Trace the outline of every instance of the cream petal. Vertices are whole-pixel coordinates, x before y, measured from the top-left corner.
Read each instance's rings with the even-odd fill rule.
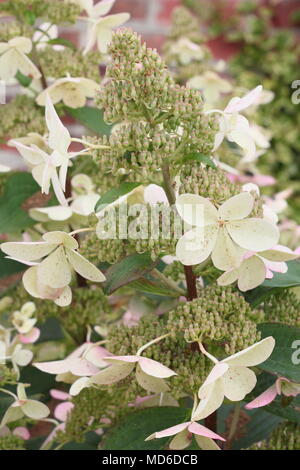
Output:
[[[232,401],[240,401],[244,399],[247,394],[251,392],[254,388],[257,381],[255,373],[247,367],[238,367],[230,366],[229,370],[224,374],[222,378],[224,393],[227,398]]]
[[[99,269],[87,260],[81,255],[77,252],[73,250],[66,249],[66,254],[69,261],[75,271],[83,277],[93,282],[101,282],[105,281],[105,277]]]
[[[71,138],[69,132],[65,126],[63,125],[58,116],[49,95],[47,95],[46,100],[46,108],[45,113],[47,126],[49,130],[49,134],[48,143],[51,149],[59,151],[63,154],[67,153],[68,148],[71,142]]]
[[[218,285],[222,286],[226,286],[231,284],[237,281],[239,273],[238,269],[230,269],[232,270],[223,273],[217,280]]]
[[[254,200],[253,196],[248,192],[245,191],[230,198],[225,202],[221,205],[218,211],[218,215],[224,220],[238,220],[246,218],[251,212],[253,210]]]
[[[121,13],[117,14],[109,15],[102,19],[101,20],[98,24],[101,25],[101,28],[110,28],[119,27],[130,19],[130,14],[128,13]]]
[[[244,251],[237,245],[233,242],[228,233],[225,227],[220,227],[217,238],[216,243],[212,251],[211,259],[215,267],[221,270],[226,271],[232,268],[237,267],[241,264]]]
[[[32,296],[36,298],[40,298],[40,293],[38,289],[37,282],[37,267],[35,266],[30,268],[24,273],[22,280],[25,290]]]
[[[139,361],[139,364],[142,370],[147,374],[155,377],[162,378],[167,378],[176,375],[176,373],[167,367],[163,365],[158,362],[148,358],[142,357],[141,357]]]
[[[16,48],[25,54],[29,54],[31,51],[32,47],[32,43],[30,39],[26,37],[22,36],[17,36],[19,37],[15,37],[9,41],[9,46]]]
[[[128,376],[133,370],[136,364],[129,363],[127,364],[117,365],[113,365],[108,367],[92,377],[91,380],[93,384],[100,385],[109,385],[117,382]]]
[[[139,364],[138,364],[136,368],[136,379],[139,385],[147,391],[157,393],[163,393],[169,391],[169,387],[168,386],[164,380],[160,378],[154,377],[151,375],[146,374],[141,368]]]
[[[92,386],[92,383],[90,378],[86,377],[81,377],[72,384],[70,390],[70,395],[73,396],[77,396],[82,390],[91,386]]]
[[[46,418],[50,413],[50,411],[48,407],[44,404],[38,401],[34,400],[27,400],[25,404],[21,406],[23,413],[30,418],[38,420]]]
[[[24,414],[20,406],[16,406],[12,407],[12,406],[8,408],[3,417],[1,422],[0,427],[12,422],[17,421],[23,417],[25,415]]]
[[[239,289],[243,292],[248,290],[253,289],[261,284],[265,280],[267,272],[266,267],[263,261],[257,256],[253,256],[244,260],[241,265],[239,269],[238,284]]]
[[[239,352],[223,360],[222,363],[226,363],[230,366],[241,366],[252,367],[262,363],[270,356],[275,346],[275,339],[270,336]]]
[[[72,291],[70,287],[68,286],[66,286],[63,290],[61,294],[54,300],[55,304],[61,307],[69,306],[71,304],[72,300]]]
[[[263,219],[257,218],[250,218],[238,221],[231,221],[226,225],[229,233],[233,240],[240,246],[248,250],[258,252],[267,250],[276,244],[279,238],[279,230],[277,226]]]
[[[71,281],[71,271],[70,266],[66,258],[65,252],[64,248],[61,246],[58,248],[38,265],[37,270],[38,279],[44,284],[53,288],[62,288],[68,285]]]
[[[200,388],[199,393],[203,397],[197,407],[193,414],[192,419],[196,421],[204,419],[215,411],[222,405],[224,398],[224,392],[223,387],[222,378],[219,378],[213,383],[209,385],[204,389]]]
[[[115,2],[115,0],[102,0],[95,4],[92,8],[92,16],[94,17],[105,16],[110,11],[112,7]]]
[[[71,90],[65,90],[63,97],[63,101],[65,105],[71,108],[79,108],[84,106],[86,102],[86,97],[83,91],[78,87],[77,91]]]
[[[54,361],[46,362],[39,362],[33,363],[33,366],[42,371],[43,372],[50,374],[62,374],[70,371],[70,366],[71,368],[70,362],[67,358],[63,360]]]
[[[97,44],[98,50],[102,53],[106,54],[108,50],[108,46],[111,42],[113,33],[111,29],[107,27],[100,25],[97,28]]]
[[[206,225],[216,224],[218,217],[218,212],[214,205],[206,198],[193,194],[184,194],[179,196],[176,200],[176,208],[179,214],[184,221],[193,226],[197,226],[202,227]]]
[[[220,448],[212,439],[205,437],[197,435],[195,435],[195,439],[199,447],[203,450],[221,450]]]
[[[72,360],[70,363],[70,372],[76,376],[89,376],[96,375],[99,371],[99,369],[87,360],[84,358],[79,358]]]
[[[9,49],[4,53],[0,56],[0,78],[5,81],[9,81],[10,79],[14,78],[18,70],[19,57],[18,53],[14,50],[13,49]]]
[[[180,432],[173,438],[169,444],[169,449],[172,450],[182,450],[188,447],[191,443],[191,438],[187,429],[184,429],[184,430]]]
[[[21,73],[26,76],[31,76],[35,79],[39,79],[41,77],[41,73],[37,67],[35,65],[27,56],[22,53],[19,53],[20,58],[19,59],[18,68]]]
[[[76,249],[79,247],[78,243],[75,238],[68,234],[64,232],[60,231],[53,231],[47,233],[43,235],[43,239],[49,243],[54,243],[58,245],[62,244],[67,248],[72,249]]]
[[[277,247],[279,248],[275,248],[261,252],[260,251],[260,256],[261,256],[266,259],[273,262],[283,262],[293,260],[299,258],[300,254],[294,253],[286,247]]]
[[[20,260],[29,261],[37,260],[47,255],[56,248],[56,244],[52,243],[44,242],[7,242],[0,245],[2,251],[6,254],[12,257]]]
[[[181,237],[177,243],[176,250],[176,255],[179,260],[185,265],[193,265],[198,264],[206,260],[210,255],[215,245],[219,228],[217,225],[209,225],[201,229],[197,228],[191,230],[187,232]]]
[[[261,85],[259,85],[248,93],[243,97],[242,98],[238,98],[236,97],[231,100],[230,101],[224,111],[226,113],[234,113],[239,112],[254,104],[258,99],[261,94],[263,89]]]

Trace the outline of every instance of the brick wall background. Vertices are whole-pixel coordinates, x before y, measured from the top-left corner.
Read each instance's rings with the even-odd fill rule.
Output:
[[[173,9],[177,6],[181,5],[181,0],[117,0],[110,13],[129,12],[131,15],[131,20],[125,25],[130,27],[141,34],[149,47],[160,49],[170,25],[170,20]],[[290,13],[298,7],[299,8],[300,0],[260,0],[262,4],[267,1],[277,2],[274,24],[278,27],[285,27],[290,25],[288,20]],[[84,41],[84,26],[83,22],[79,22],[75,26],[60,28],[61,36],[71,40],[75,43],[83,47]],[[19,168],[23,167],[23,160],[16,154],[14,150],[6,146],[0,146],[0,163]],[[227,58],[235,52],[235,47],[227,44],[220,38],[209,42],[208,44],[217,58]],[[240,0],[225,0],[224,18],[230,15],[235,6]],[[83,129],[79,126],[68,122],[68,125],[73,136],[80,135]],[[224,3],[224,0],[206,0],[208,2],[215,2],[218,4],[220,1]],[[100,0],[93,0],[96,3]]]

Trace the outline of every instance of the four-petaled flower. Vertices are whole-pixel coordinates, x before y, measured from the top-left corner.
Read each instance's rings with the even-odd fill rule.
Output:
[[[69,285],[71,281],[72,273],[72,268],[81,276],[93,282],[103,282],[105,277],[100,270],[76,251],[79,246],[75,238],[65,232],[57,231],[53,231],[43,235],[43,241],[39,242],[8,242],[1,244],[2,251],[14,259],[25,264],[34,265],[27,270],[23,276],[23,283],[25,288],[33,297],[54,299],[59,306],[65,306],[71,304],[72,294]],[[35,264],[35,261],[44,258],[41,262]]]
[[[246,395],[254,389],[257,381],[255,373],[249,368],[262,363],[271,355],[275,345],[275,341],[273,337],[267,337],[259,342],[229,357],[219,361],[213,356],[206,352],[201,343],[199,345],[201,351],[215,363],[215,365],[205,381],[198,391],[198,395],[201,400],[194,413],[195,420],[203,419],[211,414],[221,406],[225,397],[232,401],[240,401],[244,399]]]
[[[244,192],[230,198],[217,209],[208,199],[194,194],[184,194],[178,197],[176,201],[177,210],[186,223],[197,226],[188,231],[179,239],[176,249],[177,258],[185,265],[191,265],[198,264],[204,261],[211,255],[213,264],[219,269],[225,271],[240,266],[245,249],[258,252],[270,249],[279,241],[279,230],[274,224],[261,218],[248,218],[253,209],[254,199],[250,193]]]

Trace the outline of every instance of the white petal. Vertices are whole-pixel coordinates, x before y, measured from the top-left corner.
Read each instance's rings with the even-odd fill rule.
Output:
[[[102,27],[107,28],[112,28],[120,26],[129,20],[131,14],[127,13],[118,13],[120,14],[115,14],[106,16],[106,17],[100,20],[102,21],[98,23],[101,24],[101,29]]]
[[[66,286],[63,290],[59,297],[58,297],[54,300],[55,304],[61,307],[64,307],[70,305],[72,301],[72,291],[70,287],[68,286]]]
[[[294,253],[290,249],[286,247],[278,246],[278,247],[262,252],[260,252],[260,256],[267,259],[267,260],[277,262],[281,262],[288,261],[299,258],[300,254]]]
[[[245,109],[255,103],[258,99],[262,91],[262,87],[263,86],[259,85],[244,96],[245,97],[239,98],[233,98],[229,103],[225,109],[224,112],[229,113],[234,113],[239,112]]]
[[[215,245],[212,252],[212,261],[215,267],[221,270],[226,271],[232,268],[237,267],[241,264],[243,254],[245,250],[242,249],[232,241],[225,227],[220,227]]]
[[[94,17],[105,16],[110,11],[112,7],[115,2],[115,0],[102,0],[95,4],[92,8],[92,16]]]
[[[210,255],[215,245],[219,228],[217,225],[208,225],[202,229],[198,228],[193,229],[183,235],[179,240],[176,247],[176,255],[179,260],[185,265],[193,265],[198,264],[206,260]]]
[[[182,219],[192,226],[199,226],[201,227],[207,225],[215,224],[218,218],[218,212],[214,205],[206,198],[193,194],[184,194],[179,196],[176,200],[176,208]]]
[[[75,271],[83,277],[93,282],[101,282],[105,281],[105,277],[99,269],[87,260],[81,255],[77,252],[73,250],[66,249],[66,254],[69,261]]]
[[[45,418],[50,414],[50,411],[48,407],[44,404],[38,401],[34,400],[27,400],[25,404],[21,407],[24,414],[30,418],[38,420]]]
[[[275,341],[273,337],[268,337],[251,346],[233,355],[228,358],[223,360],[222,363],[226,363],[231,366],[241,366],[252,367],[262,363],[270,356],[273,350],[275,345]]]
[[[29,261],[37,260],[47,255],[56,248],[56,244],[52,243],[42,242],[7,242],[0,245],[2,251],[12,257],[20,260]]]
[[[232,221],[227,224],[227,230],[234,241],[240,246],[251,251],[264,251],[277,244],[279,237],[279,231],[277,226],[263,219],[257,218],[249,218],[238,221]]]
[[[136,365],[128,362],[127,364],[117,365],[110,366],[95,375],[91,379],[92,383],[99,385],[109,385],[113,383],[117,382],[128,376],[132,371]]]
[[[162,378],[167,378],[176,375],[176,373],[167,367],[163,365],[158,362],[148,358],[142,357],[141,357],[139,361],[139,364],[142,370],[147,374],[155,377]]]
[[[82,390],[91,386],[92,384],[90,378],[86,377],[81,377],[73,383],[69,391],[70,395],[73,396],[77,396]]]
[[[217,280],[218,285],[222,286],[226,286],[231,284],[237,281],[239,272],[238,269],[232,269],[228,271],[223,273]]]
[[[229,370],[225,373],[221,379],[223,383],[224,393],[227,398],[232,401],[240,401],[244,399],[247,394],[251,392],[254,388],[257,381],[255,373],[247,367],[238,367],[230,366]]]
[[[239,194],[232,197],[222,204],[218,211],[218,215],[224,220],[238,220],[243,219],[248,216],[251,212],[253,208],[254,203],[254,199],[252,195],[248,192],[243,192]]]
[[[76,249],[79,247],[78,243],[75,238],[68,234],[62,231],[53,231],[47,233],[43,235],[43,239],[49,243],[54,243],[57,245],[63,244],[66,248],[72,249]]]
[[[193,414],[193,420],[196,421],[206,418],[208,416],[218,409],[222,405],[224,398],[224,392],[223,387],[222,378],[219,378],[213,383],[209,385],[204,389],[200,388],[199,392],[203,397],[200,402]]]
[[[111,29],[101,25],[102,26],[98,26],[97,31],[97,46],[99,51],[103,53],[107,53],[108,47],[108,46],[111,42],[113,33]]]
[[[66,153],[71,142],[71,140],[69,132],[60,120],[57,114],[49,95],[46,98],[46,120],[47,126],[49,130],[49,138],[48,142],[51,149],[56,150],[62,153]]]
[[[70,267],[66,258],[64,248],[61,246],[43,261],[40,264],[37,268],[38,279],[44,284],[53,288],[61,288],[66,286],[70,283],[71,279],[71,272]]]
[[[15,407],[10,406],[5,413],[2,419],[0,426],[1,427],[11,422],[17,421],[23,417],[25,415],[24,414],[20,406],[13,406]]]
[[[263,261],[257,256],[253,256],[244,260],[241,265],[239,270],[238,285],[239,289],[244,292],[248,290],[253,289],[261,284],[265,280],[267,272],[266,267]]]

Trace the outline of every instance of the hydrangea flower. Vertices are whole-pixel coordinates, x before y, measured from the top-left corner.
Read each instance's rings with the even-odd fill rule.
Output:
[[[76,251],[79,246],[75,238],[65,232],[57,231],[53,231],[43,235],[43,241],[37,242],[8,242],[1,244],[2,251],[14,259],[25,264],[35,264],[26,271],[23,277],[23,283],[25,288],[33,297],[42,298],[53,298],[58,305],[69,305],[71,302],[72,294],[69,286],[72,276],[72,269],[85,278],[93,282],[102,282],[106,279],[102,272]],[[31,263],[42,258],[44,258],[40,263]]]
[[[31,52],[32,46],[31,39],[19,36],[12,39],[7,42],[0,42],[0,78],[7,81],[15,77],[18,71],[27,76],[37,79],[41,77],[41,74],[39,70],[27,56]]]
[[[232,89],[232,85],[229,81],[224,79],[216,73],[212,71],[206,71],[201,75],[195,76],[188,80],[187,85],[189,87],[199,89],[202,93],[204,97],[205,103],[205,109],[218,102],[222,94],[230,93]]]
[[[49,132],[48,137],[46,141],[51,153],[49,154],[35,144],[26,145],[19,140],[11,140],[9,145],[14,145],[25,159],[29,159],[33,167],[32,172],[33,177],[41,187],[42,192],[48,194],[49,192],[51,182],[56,196],[61,205],[67,205],[64,193],[66,185],[67,171],[71,159],[80,154],[86,152],[86,149],[79,152],[67,152],[71,142],[71,137],[68,130],[62,123],[59,118],[48,94],[46,95],[46,107],[45,112],[46,122]],[[57,172],[59,168],[59,177]]]
[[[195,401],[190,421],[182,423],[152,434],[145,439],[147,441],[154,439],[163,438],[173,436],[175,436],[168,445],[169,449],[174,450],[183,450],[191,444],[192,436],[193,434],[197,443],[202,450],[220,450],[219,446],[213,440],[218,440],[225,441],[225,439],[202,425],[196,422],[199,419],[196,419],[194,413],[197,405]]]
[[[42,371],[51,374],[67,374],[69,373],[76,377],[97,375],[100,369],[107,366],[107,360],[106,360],[110,353],[105,349],[95,343],[86,342],[75,350],[68,356],[62,360],[46,362],[37,362],[32,365]]]
[[[7,424],[18,420],[25,416],[35,420],[39,420],[47,417],[50,413],[49,408],[44,404],[39,401],[35,400],[28,399],[26,393],[24,384],[19,383],[17,387],[17,395],[14,394],[5,390],[5,392],[13,396],[15,400],[7,410],[2,419],[0,426],[1,427]]]
[[[205,351],[201,343],[199,344],[201,351],[215,363],[215,365],[205,381],[198,391],[198,395],[201,400],[194,413],[194,418],[198,420],[206,418],[221,406],[225,397],[232,401],[240,401],[244,399],[246,395],[254,389],[257,381],[255,373],[249,368],[262,363],[271,355],[275,345],[275,341],[273,337],[268,337],[229,357],[219,361],[213,356]]]
[[[187,38],[182,37],[170,47],[170,54],[174,55],[178,58],[179,62],[183,65],[187,65],[194,60],[202,60],[205,56],[205,52],[201,46],[193,42]]]
[[[224,286],[231,284],[238,281],[238,286],[241,291],[246,291],[254,288],[261,284],[267,277],[269,279],[273,277],[273,272],[286,273],[289,268],[285,262],[299,258],[299,254],[293,252],[288,248],[281,245],[277,245],[272,249],[260,252],[261,253],[250,252],[252,251],[246,252],[240,266],[229,270],[222,274],[218,279],[218,284]]]
[[[176,201],[177,210],[185,222],[196,227],[189,230],[179,239],[176,248],[176,256],[183,264],[188,265],[198,264],[204,261],[211,255],[213,264],[219,269],[226,271],[234,267],[238,267],[241,263],[244,250],[249,250],[257,252],[264,251],[271,248],[279,241],[279,230],[275,225],[261,218],[248,218],[253,209],[254,197],[248,192],[243,192],[232,197],[222,204],[218,209],[207,199],[194,194],[184,194],[179,196]]]
[[[122,25],[130,19],[130,13],[122,13],[105,16],[110,10],[115,0],[103,0],[94,5],[92,0],[80,0],[81,7],[86,10],[88,17],[86,18],[80,18],[88,21],[87,42],[82,54],[86,54],[97,44],[99,51],[103,53],[107,53],[108,44],[111,42],[113,28],[118,27]]]
[[[40,24],[38,28],[35,32],[32,39],[33,41],[36,45],[36,49],[38,50],[42,50],[46,48],[48,44],[49,40],[57,39],[58,37],[58,26],[49,22],[45,22],[41,24]],[[56,44],[52,46],[53,48],[54,49],[59,51],[64,49],[64,45]]]
[[[246,161],[252,161],[256,157],[256,149],[255,142],[251,134],[249,122],[248,122],[247,118],[239,114],[239,113],[255,103],[256,103],[262,91],[262,86],[260,85],[241,98],[235,97],[230,100],[224,111],[216,110],[212,110],[206,111],[207,114],[212,113],[220,113],[219,130],[216,135],[213,151],[217,150],[225,138],[227,138],[229,142],[234,142],[244,150]]]
[[[36,305],[32,302],[26,302],[19,311],[14,311],[12,317],[12,323],[18,332],[18,339],[22,343],[27,344],[34,343],[39,338],[40,334],[40,330],[33,326],[37,323],[37,319],[32,317],[36,310]]]
[[[282,395],[290,397],[290,396],[295,397],[300,394],[300,383],[296,383],[289,380],[283,377],[279,377],[272,386],[271,386],[259,396],[245,406],[246,409],[252,409],[262,407],[267,405],[274,401],[277,395]]]
[[[59,78],[51,85],[37,96],[36,101],[40,106],[46,106],[47,94],[48,94],[53,104],[57,104],[61,101],[67,106],[74,108],[84,107],[87,98],[94,98],[101,87],[95,81],[82,77],[72,77],[68,75],[67,77]]]
[[[29,350],[22,347],[23,346],[15,341],[16,340],[11,341],[9,336],[6,340],[0,340],[0,363],[4,364],[8,359],[11,363],[18,379],[19,379],[20,375],[19,367],[24,367],[28,365],[31,361],[33,357],[33,353]]]

